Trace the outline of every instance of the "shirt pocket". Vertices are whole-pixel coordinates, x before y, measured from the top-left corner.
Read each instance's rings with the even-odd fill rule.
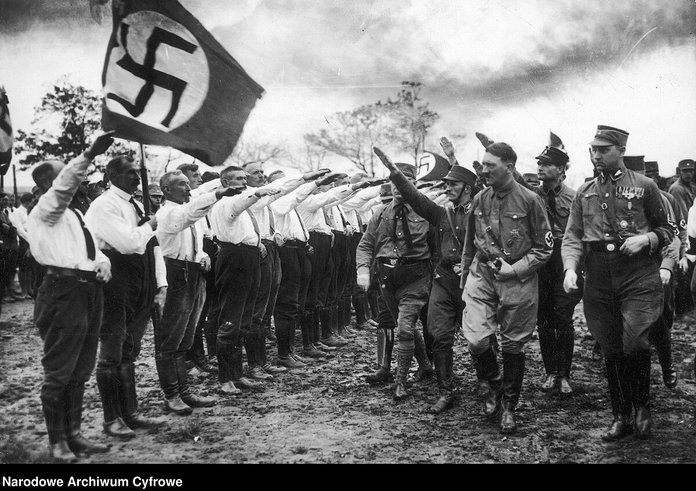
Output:
[[[529,235],[527,219],[527,213],[523,211],[508,211],[501,214],[501,234],[502,244],[506,251],[513,255],[517,252],[529,242]]]
[[[415,242],[415,237],[426,237],[428,233],[429,229],[429,223],[423,218],[419,216],[414,216],[412,215],[407,217],[408,224],[411,235]]]
[[[581,198],[583,217],[596,217],[602,213],[599,195],[595,192],[588,192],[582,194]]]

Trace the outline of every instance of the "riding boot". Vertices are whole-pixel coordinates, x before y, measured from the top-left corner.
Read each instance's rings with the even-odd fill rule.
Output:
[[[89,454],[96,453],[104,453],[109,451],[110,446],[96,444],[85,438],[81,433],[81,423],[83,406],[84,386],[84,382],[71,381],[66,388],[65,397],[67,439],[67,443],[70,450],[76,454],[83,453]]]
[[[393,377],[391,373],[391,364],[394,341],[394,331],[389,329],[378,329],[378,339],[382,337],[381,346],[378,340],[378,363],[379,367],[376,372],[366,377],[366,381],[371,385],[393,381]]]
[[[211,398],[202,397],[195,394],[191,388],[186,367],[185,353],[177,353],[174,358],[180,398],[183,403],[190,408],[209,407],[215,405],[215,400]]]
[[[345,306],[343,298],[337,299],[337,304],[332,307],[332,317],[335,316],[335,324],[334,322],[335,331],[339,338],[352,339],[356,337],[354,334],[350,334],[346,328],[345,317]]]
[[[435,404],[429,408],[428,412],[437,414],[442,412],[451,407],[454,401],[454,395],[453,353],[452,349],[442,351],[434,351],[434,359],[439,391],[439,398]]]
[[[136,389],[135,372],[134,362],[122,362],[118,368],[119,378],[121,391],[120,398],[123,420],[131,429],[140,428],[150,429],[159,427],[162,423],[142,416],[138,411],[138,405]]]
[[[500,372],[496,354],[492,346],[479,355],[474,356],[475,363],[477,372],[482,379],[488,383],[488,391],[485,398],[484,407],[484,414],[491,421],[496,419],[499,414],[501,409],[502,389],[503,380]]]
[[[558,347],[556,333],[552,326],[539,327],[537,330],[541,355],[545,373],[548,376],[557,374],[556,359],[557,361],[556,351]],[[551,388],[544,388],[545,392]]]
[[[605,357],[605,362],[609,392],[612,407],[613,421],[609,429],[601,438],[606,441],[612,441],[620,439],[632,433],[633,430],[630,424],[632,399],[630,393],[630,388],[626,383],[627,361],[625,355],[613,355]]]
[[[427,355],[425,340],[420,332],[416,329],[414,332],[414,338],[415,346],[414,351],[415,357],[418,363],[418,368],[414,377],[416,381],[420,382],[431,378],[435,375],[435,371]]]
[[[163,392],[165,401],[164,403],[165,411],[173,413],[177,415],[190,415],[193,409],[182,401],[180,394],[176,364],[174,356],[168,354],[164,355],[156,356],[155,360],[160,384]]]
[[[105,426],[122,417],[120,398],[120,383],[118,373],[118,368],[114,366],[106,368],[97,368],[96,373],[96,381],[103,409]]]
[[[517,430],[517,426],[514,415],[515,409],[518,403],[524,376],[525,357],[524,353],[509,353],[503,352],[503,394],[502,407],[503,411],[501,416],[500,431],[503,434],[514,434]]]
[[[657,352],[658,358],[662,371],[663,382],[667,388],[673,389],[677,386],[678,380],[677,373],[673,366],[671,343],[671,331],[668,329],[664,329],[664,332],[655,337],[652,341]]]
[[[334,334],[332,327],[332,307],[322,307],[319,312],[319,316],[321,327],[321,343],[330,347],[339,347],[344,346],[349,343],[344,339],[338,339]]]
[[[635,412],[634,429],[637,437],[643,439],[650,437],[652,424],[650,410],[650,374],[651,366],[650,351],[647,350],[636,354],[629,356],[629,364],[631,368],[632,396]]]
[[[51,457],[56,460],[63,463],[75,462],[79,459],[68,446],[66,427],[66,419],[65,402],[64,397],[57,399],[42,395],[41,397],[43,413],[45,418],[49,442],[49,449]]]
[[[302,351],[302,355],[310,358],[321,359],[325,358],[325,355],[316,348],[313,343],[313,335],[314,327],[313,323],[314,315],[314,311],[306,311],[301,314],[300,326],[301,330],[303,347]]]
[[[352,304],[355,311],[356,323],[356,328],[360,329],[364,329],[367,322],[367,314],[366,295],[361,293],[353,296],[352,299]]]
[[[312,342],[316,349],[330,357],[329,355],[337,349],[336,347],[331,347],[323,343],[322,342],[322,330],[320,316],[320,309],[314,309],[312,317]]]
[[[394,399],[398,401],[407,398],[409,394],[406,388],[406,382],[408,373],[410,369],[411,363],[413,356],[413,349],[406,349],[400,344],[397,350],[397,371],[395,379],[395,384]]]

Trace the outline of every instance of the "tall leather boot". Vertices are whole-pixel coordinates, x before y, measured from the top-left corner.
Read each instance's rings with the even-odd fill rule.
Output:
[[[434,359],[439,391],[439,398],[434,405],[429,408],[427,412],[438,414],[451,407],[454,401],[454,393],[453,354],[452,349],[444,351],[434,351]]]
[[[665,331],[656,336],[652,341],[658,355],[658,359],[662,370],[662,376],[664,384],[667,388],[674,389],[678,383],[678,379],[677,372],[674,370],[672,358],[671,339],[671,331],[668,329],[662,329]]]
[[[338,339],[334,334],[332,327],[332,307],[322,307],[319,312],[319,316],[321,327],[321,343],[327,346],[336,348],[347,345],[348,341],[344,339]]]
[[[67,442],[65,402],[64,398],[57,399],[42,395],[41,397],[43,413],[45,418],[49,442],[49,449],[51,457],[59,462],[66,463],[76,462],[78,459],[69,447]]]
[[[395,384],[394,399],[398,401],[407,398],[409,394],[406,388],[406,382],[408,373],[410,369],[411,363],[413,356],[413,349],[404,348],[401,342],[397,349],[397,371],[395,379]]]
[[[174,358],[180,398],[183,403],[190,408],[210,407],[215,405],[215,400],[211,398],[202,397],[195,394],[191,388],[187,370],[186,369],[186,358],[185,353],[177,353]]]
[[[569,381],[574,351],[574,331],[571,323],[570,325],[557,331],[557,359],[556,364],[560,382],[560,391],[562,395],[570,395],[573,391]]]
[[[634,429],[637,437],[643,439],[650,437],[652,424],[650,410],[650,374],[651,366],[650,351],[647,350],[629,357],[629,362],[632,381],[632,393],[633,405],[635,412]]]
[[[487,418],[492,421],[496,419],[500,413],[501,407],[503,381],[500,372],[496,353],[491,345],[486,351],[481,354],[474,357],[475,364],[477,373],[480,374],[481,380],[485,380],[488,385],[488,391],[484,400],[484,413]]]
[[[222,341],[218,338],[216,350],[218,361],[218,378],[221,385],[220,389],[223,393],[233,395],[242,393],[240,389],[236,387],[233,381],[232,361],[231,354],[233,347],[231,343],[224,341]]]
[[[325,354],[316,349],[313,343],[314,331],[314,310],[303,312],[300,320],[300,324],[303,344],[302,355],[306,357],[318,359],[325,359]]]
[[[170,355],[160,355],[155,358],[160,385],[164,394],[165,404],[165,411],[175,413],[173,414],[184,416],[192,413],[191,407],[184,403],[180,396],[178,380],[178,375],[176,369],[176,362],[174,357]]]
[[[96,444],[85,438],[81,433],[81,423],[83,406],[84,382],[71,381],[66,388],[65,397],[67,438],[67,442],[69,449],[77,455],[81,453],[89,454],[96,453],[104,453],[109,451],[110,446]]]
[[[342,298],[343,316],[344,314],[343,320],[343,324],[347,333],[354,337],[358,336],[351,326],[351,321],[352,317],[351,312],[351,306],[352,304],[350,295]]]
[[[356,329],[367,329],[367,298],[365,294],[360,293],[352,296],[352,304],[355,311],[356,322],[355,325]]]
[[[377,289],[369,289],[367,293],[367,300],[370,312],[371,320],[377,321],[379,314],[379,293]]]
[[[605,362],[609,392],[612,407],[613,421],[610,427],[601,438],[606,441],[615,441],[631,434],[633,430],[631,426],[631,410],[632,400],[630,392],[630,387],[625,386],[626,373],[628,368],[625,355],[611,355],[604,358]]]
[[[96,373],[97,384],[102,404],[104,415],[104,432],[108,435],[123,439],[129,439],[136,436],[135,432],[129,428],[123,419],[120,398],[121,389],[117,367],[101,368],[98,367]]]
[[[161,423],[143,416],[139,413],[136,389],[135,372],[134,362],[122,362],[118,368],[119,377],[121,392],[120,397],[123,419],[126,424],[132,429],[139,428],[150,429],[159,427]]]
[[[312,343],[318,351],[322,353],[328,358],[334,358],[332,352],[336,351],[337,347],[331,347],[326,345],[321,342],[322,336],[322,331],[320,317],[320,313],[319,309],[314,309],[311,320],[312,322]]]
[[[335,320],[333,325],[336,333],[339,338],[350,339],[355,338],[355,335],[350,333],[346,328],[345,319],[345,305],[342,298],[337,299],[337,304],[332,307],[332,316]]]
[[[218,329],[217,324],[217,318],[214,318],[212,311],[209,311],[208,317],[205,322],[204,327],[204,333],[207,346],[207,351],[209,356],[212,357],[216,356],[217,350],[217,333]]]
[[[377,371],[370,375],[366,376],[366,381],[372,385],[393,381],[393,377],[391,373],[391,364],[394,341],[394,331],[389,329],[378,329],[378,363],[379,367]],[[379,341],[380,337],[383,341]]]
[[[240,338],[237,343],[233,344],[230,353],[232,380],[237,388],[256,389],[262,387],[261,383],[254,381],[249,378],[244,376],[243,369],[242,341]]]
[[[414,339],[415,345],[414,354],[418,364],[418,368],[414,377],[416,381],[420,382],[431,378],[435,375],[435,371],[427,355],[425,340],[420,332],[416,328],[414,331]]]
[[[509,353],[503,352],[503,389],[502,410],[500,425],[500,434],[514,434],[517,430],[517,426],[514,415],[514,412],[518,403],[523,381],[525,362],[525,357],[524,353]]]

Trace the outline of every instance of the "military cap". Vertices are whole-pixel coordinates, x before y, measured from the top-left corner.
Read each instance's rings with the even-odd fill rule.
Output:
[[[623,160],[626,168],[640,173],[645,173],[646,169],[644,160],[644,156],[624,156]]]
[[[659,175],[659,165],[657,161],[646,161],[645,164],[645,171],[646,175]]]
[[[594,146],[609,146],[613,145],[622,146],[626,145],[629,133],[624,130],[608,126],[599,125],[593,141],[588,144]]]
[[[535,173],[524,173],[522,176],[525,181],[529,183],[537,184],[540,182],[537,174]]]
[[[418,178],[417,177],[417,170],[415,166],[411,164],[403,163],[396,163],[395,165],[405,176],[414,179]]]
[[[449,173],[441,180],[445,181],[449,181],[462,182],[469,185],[473,186],[476,182],[477,176],[474,172],[462,166],[457,165],[452,167]]]
[[[547,146],[542,153],[535,158],[541,163],[545,163],[555,165],[559,167],[565,167],[569,160],[568,154],[564,151],[559,148]]]
[[[155,183],[152,183],[148,185],[148,191],[150,196],[162,196],[163,194],[159,185]]]
[[[681,170],[690,169],[696,169],[696,162],[693,161],[695,160],[689,159],[685,159],[681,161],[680,161],[678,165],[678,168],[681,172]]]

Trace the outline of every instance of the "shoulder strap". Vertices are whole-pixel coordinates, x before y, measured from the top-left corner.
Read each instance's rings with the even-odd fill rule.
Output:
[[[456,227],[455,227],[452,215],[451,208],[447,207],[445,209],[447,218],[451,229],[452,234],[457,243],[462,248],[462,244],[456,234]]]

